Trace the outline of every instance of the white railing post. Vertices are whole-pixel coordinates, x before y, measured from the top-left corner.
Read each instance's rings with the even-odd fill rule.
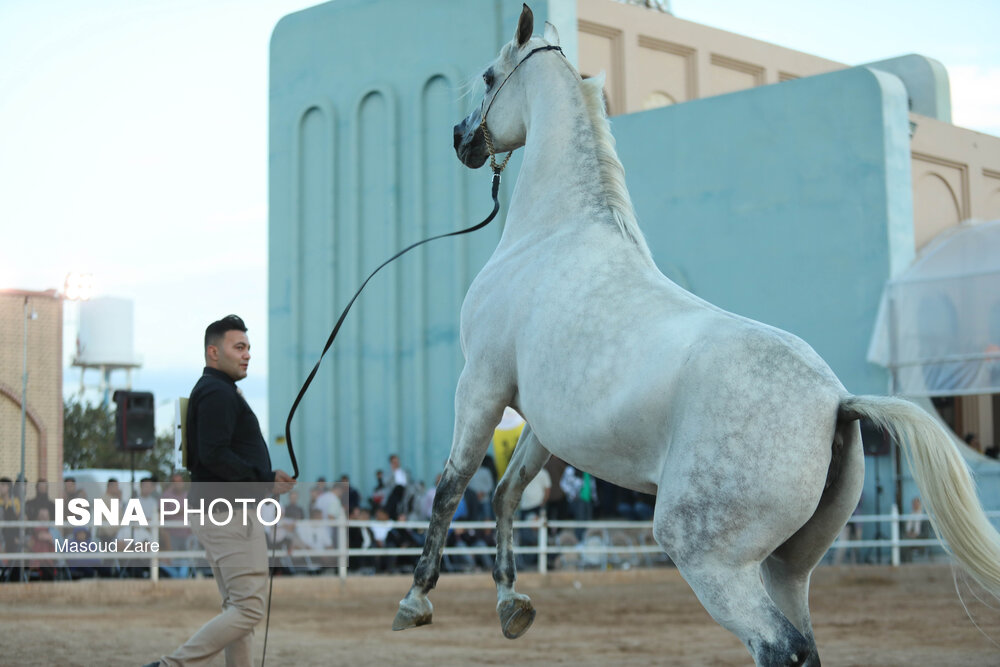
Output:
[[[891,541],[891,565],[897,568],[901,563],[899,542],[900,538],[899,521],[899,509],[895,503],[891,507],[890,543]]]
[[[348,570],[348,553],[349,543],[347,519],[347,515],[341,515],[337,520],[337,532],[338,538],[337,542],[338,550],[338,572],[339,576],[342,580],[346,579]]]
[[[538,529],[538,545],[539,549],[538,556],[538,572],[543,575],[547,573],[548,547],[548,533],[547,518],[543,512],[539,517],[540,523]]]
[[[159,558],[154,552],[154,554],[150,562],[150,580],[155,583],[158,582]],[[152,543],[159,545],[160,535],[160,526],[159,521],[154,520],[153,525],[153,539]]]

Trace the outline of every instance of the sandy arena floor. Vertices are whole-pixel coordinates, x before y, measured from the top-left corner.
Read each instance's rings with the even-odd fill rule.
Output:
[[[490,575],[443,575],[432,597],[435,607],[434,625],[401,632],[389,630],[398,601],[408,588],[409,577],[352,577],[344,584],[334,577],[278,577],[275,581],[267,664],[272,665],[588,665],[750,665],[749,655],[735,638],[713,622],[674,569],[623,572],[556,573],[544,579],[534,574],[522,574],[518,590],[530,594],[539,613],[532,629],[518,641],[503,639],[494,609],[495,596]],[[0,585],[0,665],[141,665],[174,648],[217,611],[217,589],[211,580],[161,581],[92,580],[72,583]],[[915,565],[897,569],[882,567],[820,568],[814,576],[811,607],[822,661],[828,665],[1000,665],[1000,648],[978,631],[961,606],[948,565]],[[978,623],[1000,643],[1000,611],[983,606],[966,588],[962,594]],[[257,634],[258,657],[263,638],[263,624]]]

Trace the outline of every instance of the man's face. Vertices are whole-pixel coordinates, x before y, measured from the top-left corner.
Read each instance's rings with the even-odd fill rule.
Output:
[[[250,344],[246,333],[236,330],[228,330],[219,345],[209,345],[207,352],[209,366],[221,371],[235,381],[239,381],[247,376],[247,371],[250,358]]]

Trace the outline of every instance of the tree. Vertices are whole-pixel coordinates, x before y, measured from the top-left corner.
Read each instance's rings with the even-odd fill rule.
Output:
[[[115,442],[115,413],[111,406],[81,402],[75,398],[64,402],[64,443],[63,448],[64,464],[71,469],[90,468],[130,469],[132,453],[117,449]],[[174,437],[171,429],[158,435],[154,447],[150,450],[135,452],[134,462],[137,469],[148,469],[161,480],[166,480],[173,469],[173,451]]]

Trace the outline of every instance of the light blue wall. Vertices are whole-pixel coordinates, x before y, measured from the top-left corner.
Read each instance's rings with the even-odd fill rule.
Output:
[[[452,127],[478,103],[479,95],[465,95],[466,87],[512,36],[521,8],[520,0],[380,0],[338,0],[285,17],[274,30],[271,43],[269,189],[269,442],[279,441],[292,400],[317,359],[338,315],[365,276],[398,250],[422,238],[472,225],[491,211],[489,173],[466,170],[453,155]],[[375,468],[386,468],[389,452],[397,452],[416,477],[432,483],[452,444],[454,388],[463,363],[457,341],[459,308],[469,283],[495,247],[501,232],[501,219],[472,236],[440,241],[415,251],[380,273],[357,303],[295,417],[292,435],[304,480],[347,473],[367,491]],[[575,52],[575,1],[569,0],[532,2],[538,33],[550,9],[571,54]],[[276,463],[287,467],[287,451],[272,446]],[[505,180],[500,197],[507,202],[513,178]]]
[[[698,295],[722,307],[793,332],[816,348],[852,393],[885,393],[888,382],[884,369],[867,363],[864,358],[883,285],[896,266],[903,267],[913,255],[912,208],[905,90],[897,79],[861,67],[611,119],[641,226],[662,269]]]

